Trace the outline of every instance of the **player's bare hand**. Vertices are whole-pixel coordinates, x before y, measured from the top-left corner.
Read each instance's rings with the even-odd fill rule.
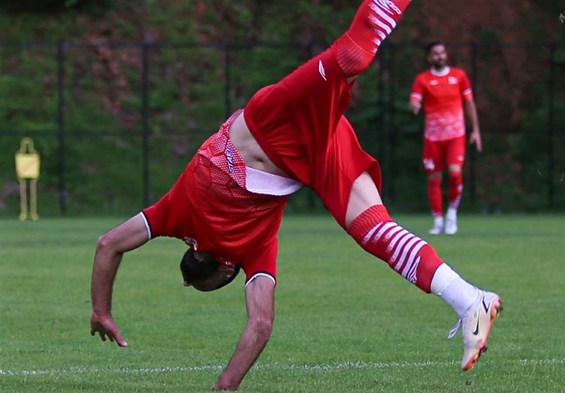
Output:
[[[474,144],[475,144],[476,148],[478,152],[482,152],[482,143],[481,136],[480,132],[476,131],[475,131],[471,133],[469,137],[469,143]]]
[[[129,346],[121,334],[119,329],[113,319],[110,315],[104,316],[99,316],[94,313],[93,312],[90,319],[91,335],[94,336],[98,333],[102,341],[106,341],[106,337],[112,342],[116,342],[118,346],[123,347]]]
[[[225,370],[224,372],[220,377],[218,381],[208,390],[213,391],[234,391],[238,390],[239,386],[240,381],[241,383],[241,378],[239,379],[239,383],[232,380],[230,382],[230,378],[227,378],[225,374],[226,372]]]
[[[222,384],[218,383],[214,385],[208,390],[213,391],[234,391],[238,389],[239,388],[235,387],[223,386]]]
[[[419,112],[421,108],[421,104],[416,102],[410,102],[408,108],[411,113],[415,115],[417,115]]]

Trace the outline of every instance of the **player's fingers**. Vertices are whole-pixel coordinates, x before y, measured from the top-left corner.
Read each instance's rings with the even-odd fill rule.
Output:
[[[123,347],[127,347],[128,345],[126,341],[118,331],[114,336],[114,338],[118,346]]]
[[[97,332],[97,330],[91,329],[90,334],[92,335],[90,336],[95,336]],[[101,341],[105,341],[105,338],[104,338],[102,333],[98,331],[99,334],[101,339],[103,340]]]
[[[119,341],[117,339],[116,342],[120,347],[124,347],[124,348],[128,346],[128,343],[124,340],[123,339]]]

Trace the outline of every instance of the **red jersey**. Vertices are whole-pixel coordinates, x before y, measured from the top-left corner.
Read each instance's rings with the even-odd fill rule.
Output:
[[[247,281],[257,273],[266,273],[276,278],[276,262],[278,247],[277,236],[288,197],[259,194],[250,192],[245,188],[246,168],[243,160],[229,138],[229,126],[240,112],[236,112],[231,118],[222,125],[220,130],[209,138],[200,148],[169,192],[155,204],[143,211],[150,227],[151,237],[166,236],[182,239],[191,238],[198,244],[198,251],[207,252],[220,261],[240,265],[245,272]]]
[[[459,137],[465,135],[465,122],[463,106],[463,100],[472,100],[473,98],[470,82],[464,70],[454,67],[448,67],[445,71],[439,74],[431,69],[417,75],[413,85],[410,98],[411,102],[423,102],[425,117],[425,138],[434,141],[441,141]]]

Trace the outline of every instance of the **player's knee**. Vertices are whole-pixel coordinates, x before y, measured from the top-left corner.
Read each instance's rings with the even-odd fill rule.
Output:
[[[98,237],[97,242],[97,249],[103,249],[108,248],[108,246],[110,242],[109,237],[107,233],[104,234]]]
[[[114,238],[111,233],[112,232],[108,232],[98,237],[97,241],[97,245],[96,248],[97,252],[104,251],[112,250],[116,247],[116,243]]]

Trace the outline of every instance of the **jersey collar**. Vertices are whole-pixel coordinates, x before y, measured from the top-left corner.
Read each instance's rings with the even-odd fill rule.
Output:
[[[433,75],[437,77],[442,77],[446,75],[450,72],[450,68],[451,67],[447,66],[441,71],[437,71],[433,68],[430,69],[430,70],[432,74]]]

